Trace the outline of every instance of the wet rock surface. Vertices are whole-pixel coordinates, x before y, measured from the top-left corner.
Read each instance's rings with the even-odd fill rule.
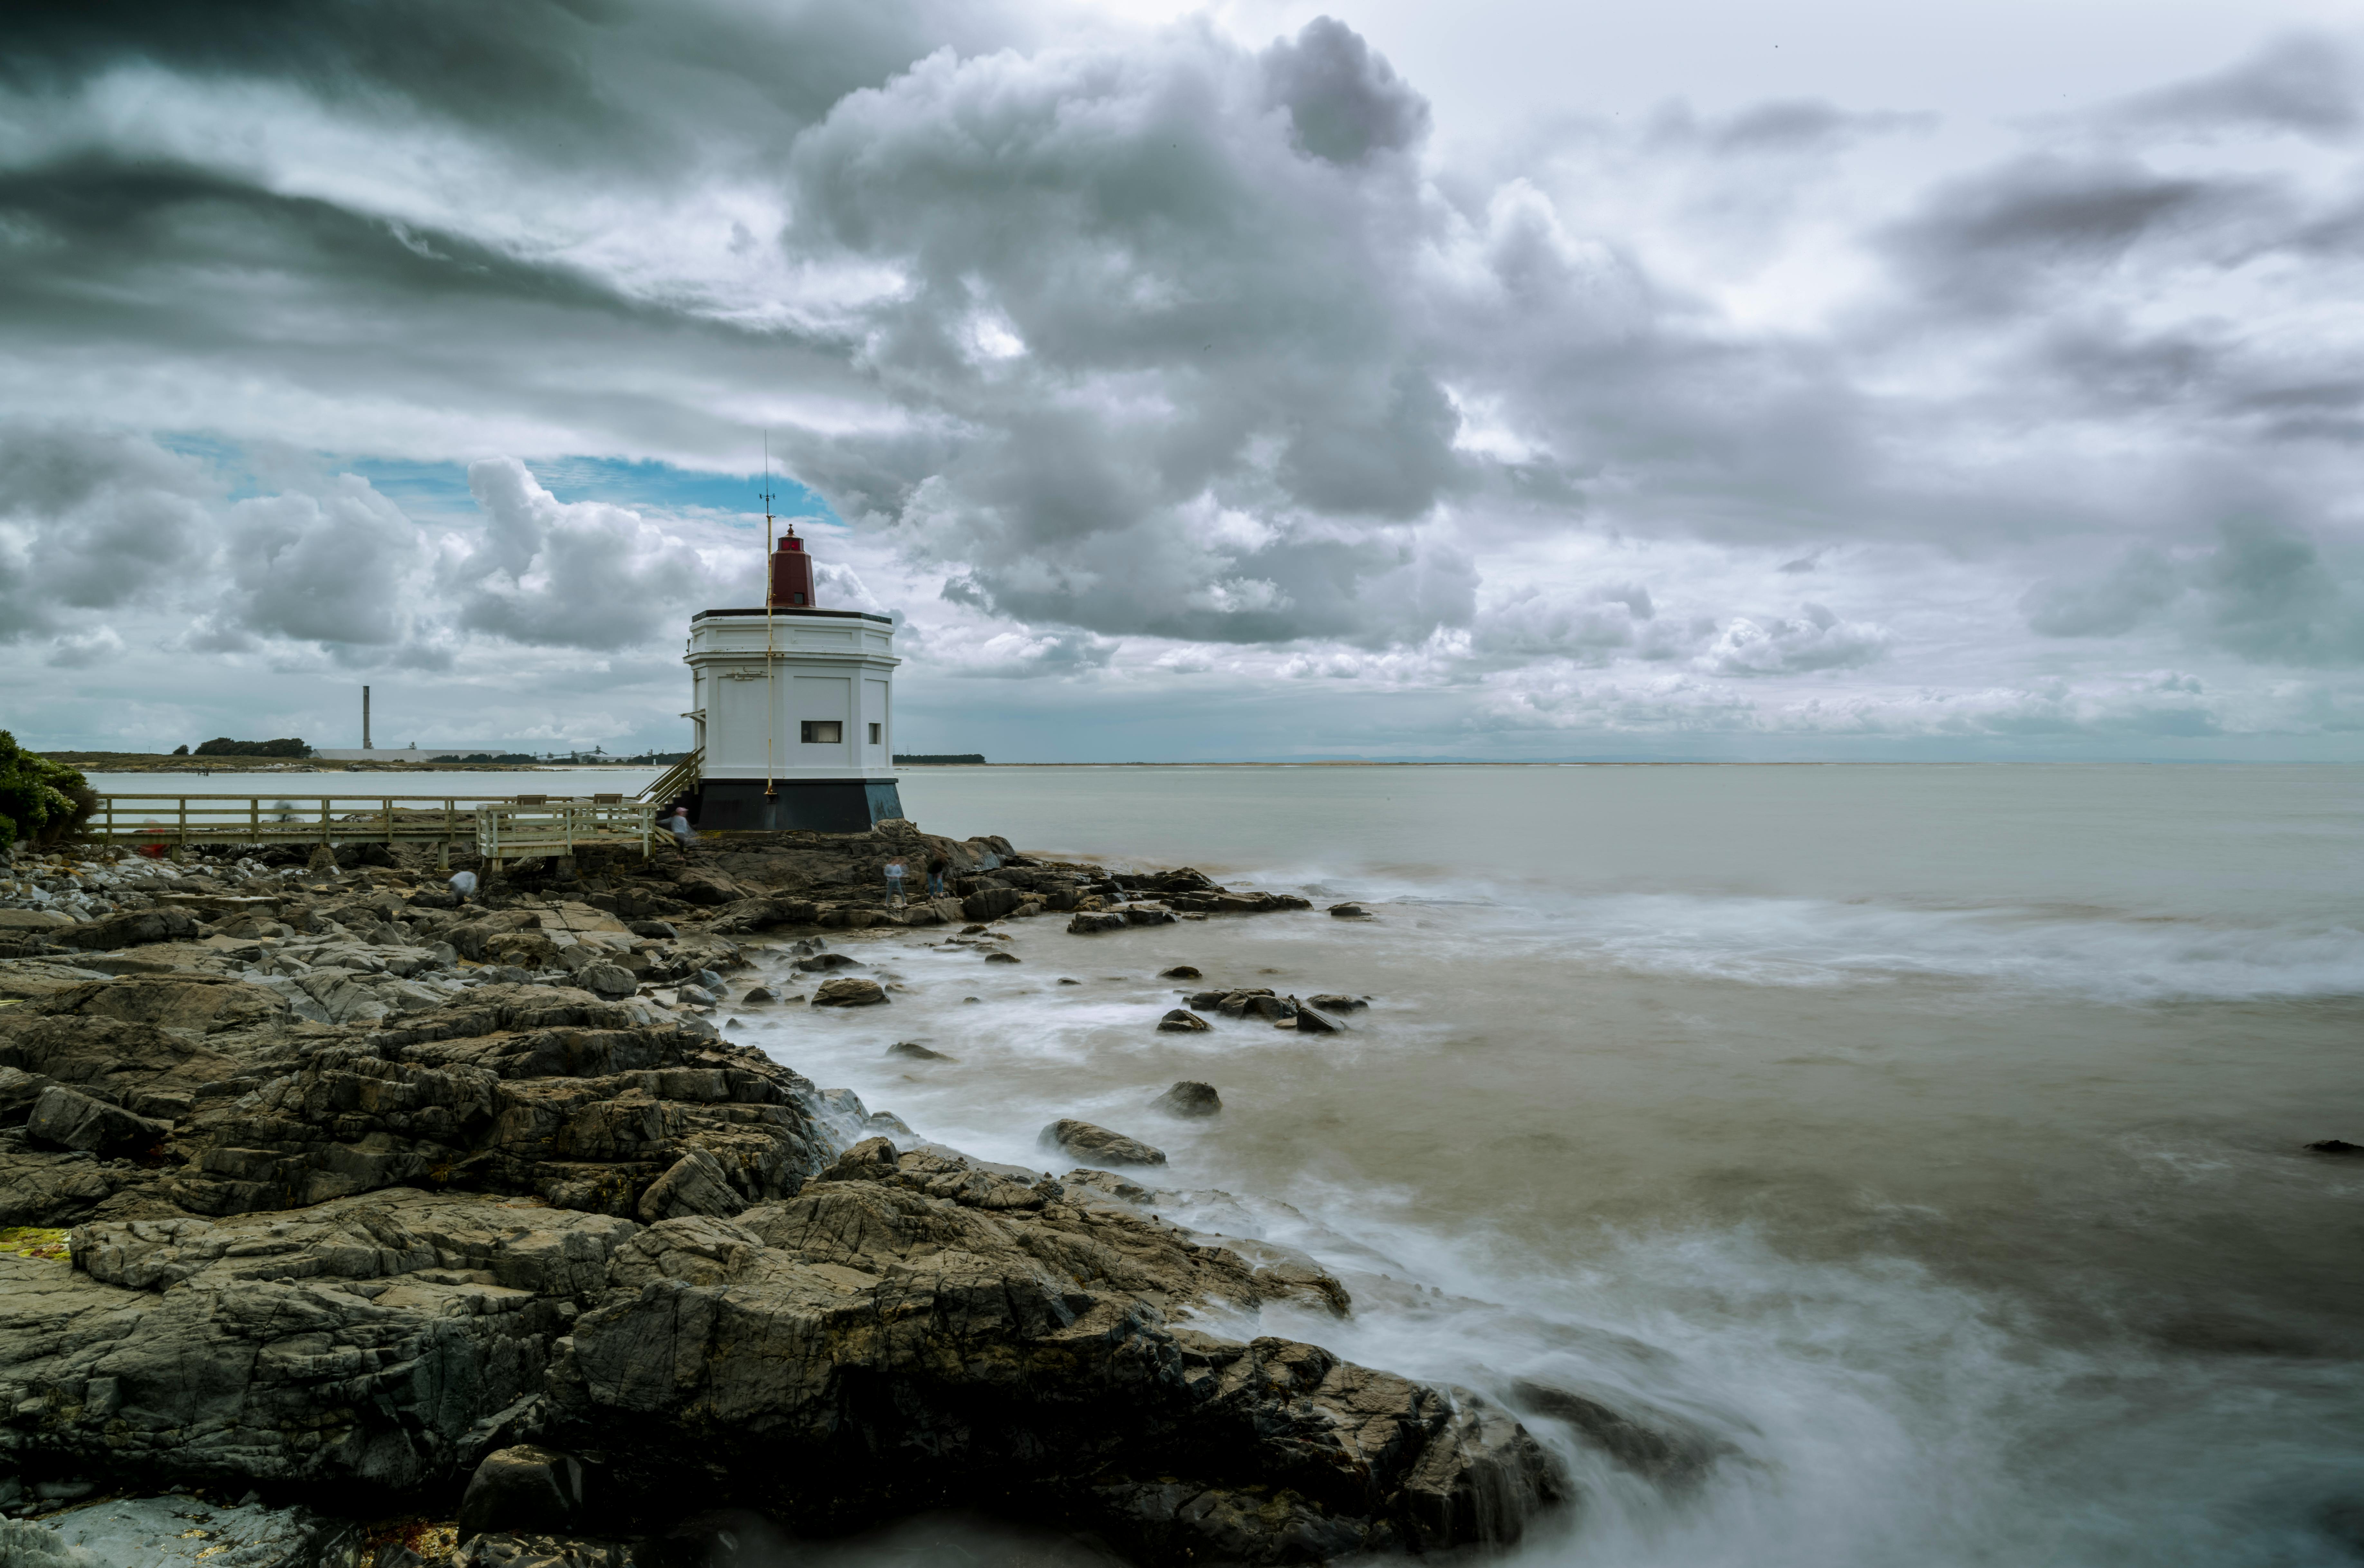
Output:
[[[60,915],[27,908],[1,932],[0,1125],[0,1224],[71,1229],[67,1246],[0,1254],[0,1470],[75,1495],[147,1489],[109,1529],[139,1531],[191,1507],[249,1535],[187,1536],[217,1568],[702,1563],[726,1533],[684,1522],[695,1510],[755,1509],[797,1531],[840,1531],[922,1510],[973,1507],[1086,1532],[1141,1562],[1282,1562],[1509,1540],[1568,1484],[1514,1418],[1477,1396],[1359,1366],[1300,1340],[1208,1333],[1271,1305],[1344,1315],[1345,1287],[1302,1253],[1198,1234],[1154,1218],[1155,1194],[1103,1167],[1163,1165],[1152,1145],[1076,1120],[1043,1132],[1076,1169],[1064,1177],[966,1159],[719,1034],[697,1008],[728,994],[743,934],[1070,915],[1088,931],[1309,906],[1285,895],[1230,893],[1193,871],[1129,874],[1020,856],[1001,840],[943,840],[893,822],[868,835],[753,835],[690,863],[524,869],[467,905],[395,857],[338,872],[339,858],[109,870]],[[889,988],[813,936],[797,943],[821,1007],[883,1004]],[[952,896],[889,909],[873,862],[941,851],[952,866]],[[1266,989],[1213,995],[1233,1018],[1301,1019],[1309,1010]],[[368,1545],[352,1521],[404,1513],[454,1523]],[[1220,1111],[1212,1086],[1182,1082],[1154,1103],[1176,1116]],[[39,1551],[98,1505],[33,1525]],[[957,1059],[907,1041],[890,1050],[914,1067]]]
[[[1162,1165],[1167,1163],[1165,1152],[1139,1140],[1080,1120],[1063,1118],[1044,1127],[1038,1140],[1040,1146],[1076,1158],[1122,1165]]]
[[[1222,1108],[1220,1095],[1213,1084],[1193,1081],[1182,1081],[1176,1084],[1152,1102],[1152,1107],[1176,1116],[1188,1118],[1201,1118],[1219,1115]]]

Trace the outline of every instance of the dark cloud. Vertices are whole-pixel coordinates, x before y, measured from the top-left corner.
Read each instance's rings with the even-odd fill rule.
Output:
[[[1430,107],[1358,34],[1332,17],[1322,17],[1308,24],[1294,39],[1276,42],[1260,57],[1266,79],[1266,101],[1287,109],[1296,144],[1310,154],[1338,164],[1360,163],[1378,153],[1407,151],[1425,136],[1430,123]]]
[[[116,608],[170,588],[188,563],[210,552],[213,532],[202,503],[214,487],[200,467],[143,439],[41,426],[0,427],[0,641],[46,630],[66,619],[60,612]]]
[[[2225,669],[2356,663],[2356,470],[2364,404],[2339,322],[2364,224],[2354,186],[2243,149],[2355,135],[2353,60],[2313,39],[2045,129],[2039,146],[1927,181],[1877,168],[1876,139],[1932,120],[1800,98],[1556,133],[1502,168],[1449,164],[1413,77],[1335,18],[1249,47],[1204,21],[1043,39],[1023,9],[902,0],[864,7],[588,0],[317,7],[236,1],[217,7],[50,7],[12,30],[0,90],[18,135],[0,155],[0,346],[13,384],[74,413],[32,436],[0,436],[0,629],[63,671],[115,669],[158,645],[230,658],[467,671],[492,658],[649,664],[688,609],[750,591],[722,524],[553,497],[528,461],[582,452],[739,466],[763,437],[855,528],[826,583],[835,599],[909,611],[917,665],[1080,686],[1121,665],[1447,683],[1537,676],[1600,721],[1734,723],[1783,682],[1990,683],[1995,661],[2113,657],[2113,639],[2167,639]],[[181,457],[128,430],[195,432],[231,453],[262,437],[293,450],[473,463],[474,504],[400,505],[322,457],[262,483]],[[2232,698],[2210,690],[1993,703],[1983,724],[2203,724]],[[2278,476],[2258,507],[2167,493],[2183,462]],[[1647,697],[1594,698],[1621,666],[1672,684]],[[1879,722],[1951,724],[1936,697]]]
[[[2173,554],[2149,543],[2131,546],[2115,564],[2095,577],[2046,580],[2031,588],[2020,604],[2030,628],[2049,637],[2115,637],[2151,624],[2173,625],[2194,644],[2213,645],[2258,663],[2334,667],[2364,662],[2364,601],[2329,568],[2314,539],[2285,520],[2239,516],[2219,524],[2213,546]]]
[[[2022,598],[2021,606],[2032,629],[2045,636],[2066,638],[2124,635],[2173,601],[2185,588],[2179,567],[2156,547],[2140,545],[2131,548],[2115,566],[2097,579],[2052,580],[2038,584]]]
[[[2222,72],[2137,95],[2118,106],[2113,117],[2127,128],[2188,128],[2215,130],[2263,127],[2335,141],[2351,139],[2364,123],[2364,74],[2347,42],[2328,34],[2309,33],[2277,39],[2249,59]]]
[[[2170,240],[2257,214],[2272,202],[2272,183],[2258,179],[2163,175],[2133,161],[2037,155],[1940,186],[1919,213],[1882,237],[1887,249],[1933,299],[1979,314],[2016,313],[2047,292],[2091,281],[2144,245]]]

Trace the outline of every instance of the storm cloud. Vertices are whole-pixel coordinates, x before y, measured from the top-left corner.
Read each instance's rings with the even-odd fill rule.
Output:
[[[942,716],[931,750],[973,750],[998,692],[1064,692],[1084,750],[1106,705],[1253,692],[1297,715],[1214,752],[1397,746],[1396,733],[1296,691],[1458,704],[1451,751],[1529,754],[1553,733],[2195,736],[2347,734],[2364,658],[2364,392],[2350,304],[2364,264],[2364,82],[2349,39],[2281,36],[2190,77],[1968,131],[1913,105],[1797,95],[1612,120],[1576,103],[1479,151],[1452,142],[1453,108],[1344,16],[1247,38],[1204,16],[1152,27],[1020,6],[761,6],[599,5],[52,8],[12,31],[0,93],[0,639],[94,693],[175,662],[187,687],[112,721],[115,735],[219,732],[270,679],[393,673],[520,735],[532,702],[495,671],[596,684],[610,746],[676,742],[676,643],[688,613],[756,592],[753,502],[593,494],[551,479],[571,459],[654,461],[676,475],[746,474],[763,444],[832,512],[814,524],[825,596],[903,617],[910,713]]]

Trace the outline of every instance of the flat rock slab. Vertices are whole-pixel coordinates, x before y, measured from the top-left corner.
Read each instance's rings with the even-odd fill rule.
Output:
[[[61,1562],[84,1562],[121,1568],[312,1568],[360,1563],[362,1538],[359,1526],[323,1518],[305,1508],[271,1509],[258,1504],[225,1508],[183,1494],[95,1503],[41,1521],[62,1547],[88,1553],[86,1558],[63,1557]]]
[[[620,917],[585,904],[572,902],[559,902],[539,907],[536,912],[541,916],[542,929],[577,933],[608,933],[628,936],[634,934],[629,925]]]

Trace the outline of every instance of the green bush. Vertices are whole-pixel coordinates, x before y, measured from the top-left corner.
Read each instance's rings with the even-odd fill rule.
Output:
[[[218,756],[244,757],[304,758],[310,756],[312,750],[304,740],[293,738],[257,741],[236,740],[227,738],[217,738],[200,744],[195,749],[195,755],[210,757]]]
[[[53,843],[77,830],[97,807],[98,800],[81,772],[20,748],[11,733],[0,729],[0,850],[11,847],[20,839],[31,843]]]

